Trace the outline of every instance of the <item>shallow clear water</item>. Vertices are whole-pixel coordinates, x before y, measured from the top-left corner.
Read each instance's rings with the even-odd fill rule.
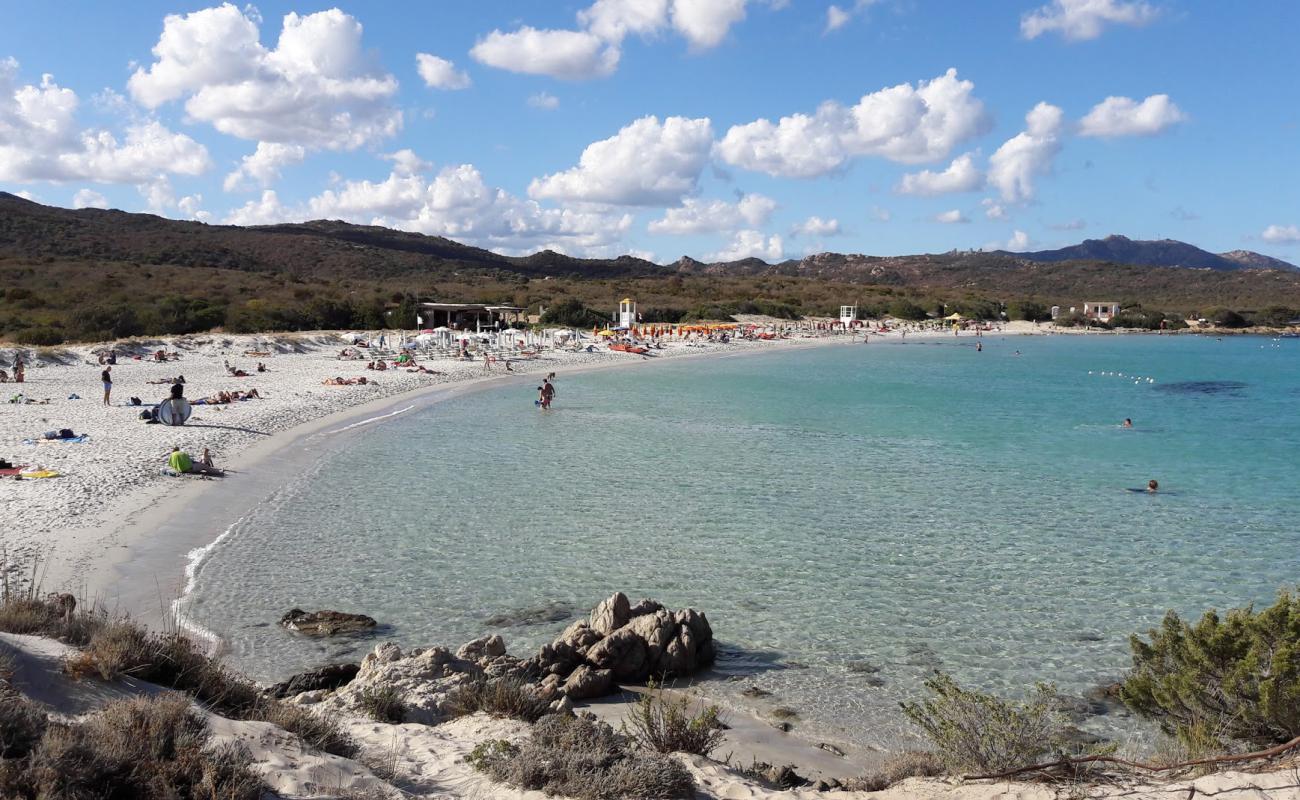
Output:
[[[513,652],[524,653],[554,635],[566,622],[502,628],[485,624],[492,615],[566,602],[581,612],[614,590],[703,609],[726,648],[722,674],[752,673],[744,683],[720,680],[714,691],[727,696],[751,682],[769,688],[813,725],[865,742],[888,743],[900,723],[896,705],[936,666],[972,685],[1016,694],[1041,679],[1075,693],[1118,676],[1128,663],[1127,635],[1154,626],[1167,608],[1192,613],[1266,600],[1297,577],[1296,453],[1300,451],[1300,342],[1243,337],[986,337],[982,353],[968,337],[934,344],[848,346],[658,364],[648,368],[561,376],[555,410],[538,412],[531,382],[464,396],[376,425],[245,517],[199,566],[186,610],[195,621],[227,638],[234,664],[265,680],[374,644],[306,642],[269,625],[292,606],[365,612],[392,626],[384,635],[409,645],[459,643],[492,630],[504,634]],[[1162,487],[1156,496],[1130,491],[1154,476]]]

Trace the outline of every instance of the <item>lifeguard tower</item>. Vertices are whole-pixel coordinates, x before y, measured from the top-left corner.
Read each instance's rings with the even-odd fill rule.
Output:
[[[618,318],[618,326],[630,329],[638,324],[636,307],[636,303],[629,298],[625,298],[619,303]]]
[[[856,305],[842,305],[840,308],[839,323],[846,329],[851,328],[857,319],[857,309]]]

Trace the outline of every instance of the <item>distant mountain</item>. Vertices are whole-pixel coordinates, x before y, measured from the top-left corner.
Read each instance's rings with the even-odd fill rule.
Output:
[[[1297,266],[1282,260],[1255,252],[1246,250],[1234,250],[1218,254],[1223,258],[1238,264],[1244,269],[1283,270],[1297,270]]]
[[[1300,268],[1283,261],[1249,251],[1235,251],[1223,254],[1214,254],[1183,242],[1168,239],[1158,240],[1133,240],[1121,235],[1112,235],[1102,239],[1090,239],[1078,244],[1054,250],[1018,253],[998,252],[1037,262],[1057,262],[1083,260],[1098,261],[1135,265],[1210,269],[1227,271],[1245,269],[1279,269],[1295,271]]]

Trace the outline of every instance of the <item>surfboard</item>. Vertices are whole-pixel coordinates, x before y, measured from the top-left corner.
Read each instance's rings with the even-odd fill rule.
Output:
[[[160,403],[158,409],[158,418],[161,423],[171,426],[181,426],[191,416],[192,408],[189,402],[183,398],[167,398]]]

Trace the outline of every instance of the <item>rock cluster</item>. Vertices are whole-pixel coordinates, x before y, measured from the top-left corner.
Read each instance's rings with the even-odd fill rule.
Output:
[[[634,605],[620,591],[599,604],[591,613],[589,619],[575,622],[525,663],[528,669],[537,673],[543,695],[562,694],[574,701],[607,695],[617,682],[641,682],[652,677],[660,679],[687,675],[712,663],[717,649],[705,614],[689,608],[671,612],[654,600],[643,600]]]
[[[307,672],[277,687],[292,695],[291,688],[311,686],[311,690],[296,695],[295,701],[302,704],[324,703],[328,707],[354,713],[367,693],[379,688],[395,690],[405,708],[407,721],[428,724],[440,722],[449,716],[453,692],[471,681],[505,679],[523,682],[557,710],[571,709],[572,702],[603,696],[615,690],[618,683],[687,675],[713,662],[716,648],[707,618],[693,608],[671,612],[655,601],[644,600],[632,606],[625,594],[616,593],[595,608],[588,619],[572,623],[560,636],[525,661],[508,654],[501,636],[486,636],[463,645],[454,653],[442,647],[418,648],[404,652],[396,643],[382,643],[364,658],[351,680],[335,682],[341,675],[318,676]]]

